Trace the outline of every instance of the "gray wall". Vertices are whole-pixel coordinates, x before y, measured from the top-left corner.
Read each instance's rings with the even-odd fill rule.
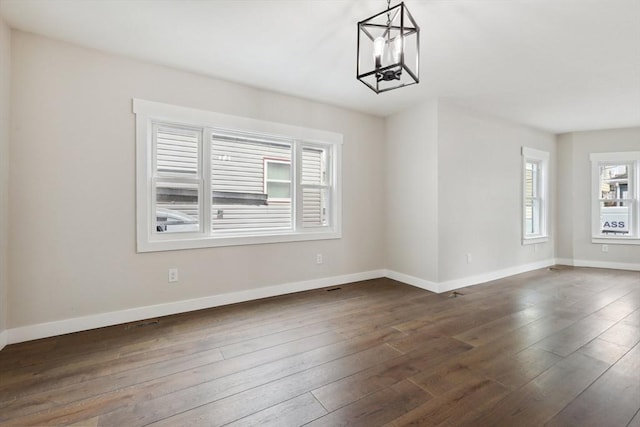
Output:
[[[522,225],[522,170],[521,147],[525,146],[550,152],[551,198],[555,197],[555,137],[551,134],[461,109],[443,102],[429,101],[420,106],[394,115],[388,119],[386,157],[387,203],[387,268],[399,279],[413,279],[412,283],[434,289],[440,283],[553,260],[554,254],[554,225],[555,203],[552,203],[549,218],[551,237],[549,242],[525,246],[521,245]],[[467,263],[467,254],[471,254],[472,263]]]
[[[383,269],[438,284],[549,260],[555,257],[621,263],[638,263],[640,248],[611,244],[608,255],[590,243],[589,152],[640,150],[640,128],[567,134],[558,136],[495,119],[434,100],[384,119],[107,54],[8,29],[0,21],[0,267],[0,333],[6,329],[271,286]],[[135,250],[135,140],[131,101],[134,97],[235,115],[343,133],[343,239],[332,240],[136,254]],[[521,146],[550,151],[551,189],[550,225],[552,234],[549,244],[521,245]],[[168,267],[180,268],[180,284],[167,284]],[[324,253],[324,264],[316,265],[316,253]],[[9,105],[12,115],[9,133]]]
[[[385,127],[383,119],[321,104],[263,91],[70,45],[14,30],[12,41],[12,102],[10,230],[11,241],[9,315],[9,328],[264,287],[375,270],[384,267],[382,174]],[[229,114],[343,133],[343,239],[331,240],[137,254],[135,250],[135,129],[131,103],[133,97]],[[180,268],[180,283],[167,284],[168,267]],[[324,253],[324,264],[316,265],[316,253]]]
[[[522,164],[521,149],[524,146],[550,152],[550,197],[552,201],[555,194],[555,139],[552,134],[512,123],[506,122],[441,103],[438,118],[439,143],[438,147],[439,189],[438,205],[439,211],[439,278],[441,282],[553,259],[554,255],[554,240],[553,229],[555,208],[553,203],[549,214],[551,237],[549,242],[536,245],[522,245]],[[467,264],[466,254],[471,254],[472,262]]]
[[[562,162],[559,166],[559,176],[563,190],[559,197],[561,213],[559,217],[562,243],[557,246],[557,258],[573,260],[577,264],[588,262],[635,264],[637,267],[640,263],[640,245],[610,245],[607,253],[602,252],[601,245],[591,243],[591,163],[589,157],[591,153],[632,151],[640,151],[640,127],[632,128],[578,132],[560,135],[558,139],[559,150],[562,154]]]
[[[563,259],[572,260],[574,256],[574,219],[575,191],[574,187],[575,183],[573,169],[572,165],[573,161],[573,149],[572,134],[564,134],[556,136],[558,157],[557,170],[557,191],[555,200],[557,208],[556,229],[556,257]],[[585,210],[582,215],[589,215],[591,210]]]
[[[390,270],[424,280],[438,282],[438,180],[437,101],[431,101],[394,115],[387,120],[387,144],[385,153],[387,216],[386,224],[387,266]]]
[[[8,227],[9,163],[8,159],[9,155],[10,121],[10,101],[11,39],[11,32],[0,16],[0,347],[2,347],[3,333],[7,327],[8,272]]]

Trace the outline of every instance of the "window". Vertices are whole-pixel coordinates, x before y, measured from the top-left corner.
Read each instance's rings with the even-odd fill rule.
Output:
[[[523,244],[539,243],[548,241],[548,229],[547,225],[548,211],[548,168],[549,156],[548,152],[522,147],[523,167],[523,227],[522,240]]]
[[[234,245],[340,238],[340,160],[342,136],[334,133],[231,116],[140,100],[134,100],[137,140],[137,239],[139,252]]]
[[[640,244],[640,215],[639,211],[640,189],[640,152],[624,152],[620,153],[593,153],[590,157],[592,165],[592,243],[631,244]]]
[[[329,155],[326,148],[312,147],[305,147],[302,151],[302,160],[303,170],[301,186],[302,190],[303,208],[303,227],[323,227],[328,224],[327,213],[327,207],[330,196],[330,187],[328,179],[328,159]]]

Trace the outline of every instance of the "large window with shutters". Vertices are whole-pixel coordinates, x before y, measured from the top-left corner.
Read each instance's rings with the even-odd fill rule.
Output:
[[[590,155],[592,167],[592,243],[625,244],[640,244],[640,152],[620,152],[618,153],[594,153]]]
[[[341,237],[340,192],[340,160],[342,136],[334,133],[238,117],[134,99],[137,139],[137,244],[140,252],[191,248],[337,238]]]

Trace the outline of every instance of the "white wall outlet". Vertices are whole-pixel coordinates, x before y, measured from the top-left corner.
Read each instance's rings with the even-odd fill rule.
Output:
[[[322,264],[323,262],[323,254],[320,253],[316,255],[316,263],[318,264]]]
[[[467,264],[468,264],[472,263],[472,255],[469,253],[467,253],[466,256],[466,260]]]
[[[601,247],[602,252],[606,252],[604,253],[608,252],[608,246],[607,244],[603,244]]]
[[[168,281],[169,283],[173,283],[178,282],[178,269],[176,268],[170,268],[168,271]]]

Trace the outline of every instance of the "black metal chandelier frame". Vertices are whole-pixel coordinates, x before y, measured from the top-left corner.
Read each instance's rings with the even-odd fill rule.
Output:
[[[380,12],[358,23],[357,56],[357,78],[376,93],[380,93],[406,86],[419,83],[419,27],[403,2],[391,7],[390,0],[387,0],[387,9]],[[371,43],[372,48],[376,39],[376,34],[380,34],[388,43],[400,36],[400,51],[397,55],[397,61],[387,64],[382,64],[380,60],[365,60],[360,56],[363,54],[362,43]],[[415,46],[415,71],[406,64],[406,48],[405,42],[411,39]],[[372,66],[367,67],[367,62],[373,62]],[[386,14],[386,23],[383,21]],[[396,34],[391,38],[392,33]]]

